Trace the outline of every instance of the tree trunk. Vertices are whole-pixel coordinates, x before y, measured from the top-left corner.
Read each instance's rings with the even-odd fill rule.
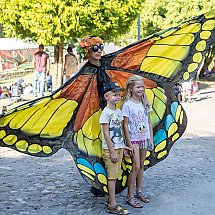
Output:
[[[62,70],[63,64],[63,52],[64,44],[63,42],[59,44],[54,47],[54,75],[53,82],[54,82],[53,84],[55,89],[59,88],[62,85],[63,81],[63,68]]]

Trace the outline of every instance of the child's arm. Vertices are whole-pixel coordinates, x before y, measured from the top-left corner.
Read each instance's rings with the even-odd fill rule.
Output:
[[[111,161],[114,163],[118,162],[118,159],[117,154],[113,146],[113,144],[110,137],[109,126],[107,123],[103,124],[102,122],[102,131],[103,129],[104,138],[106,142],[110,152],[111,156]]]
[[[153,129],[150,117],[150,114],[148,114],[148,120],[150,132],[150,138],[151,140],[150,144],[151,148],[150,151],[154,149],[153,135]]]
[[[127,146],[129,147],[131,151],[129,152],[131,152],[131,156],[133,156],[133,144],[132,146],[129,133],[128,126],[128,117],[124,117],[123,124],[123,130]]]

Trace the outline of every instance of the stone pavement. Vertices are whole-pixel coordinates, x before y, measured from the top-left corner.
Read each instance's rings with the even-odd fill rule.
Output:
[[[168,157],[163,161],[145,172],[145,177],[143,185],[144,191],[150,198],[150,204],[144,204],[143,209],[135,209],[125,204],[126,194],[126,190],[118,195],[117,194],[118,202],[129,209],[130,214],[171,215],[215,215],[215,173],[214,169],[215,151],[215,120],[214,116],[215,104],[215,92],[212,88],[210,92],[206,91],[200,95],[199,100],[190,104],[188,103],[183,104],[189,118],[188,127],[182,138],[175,144]],[[105,197],[95,197],[89,192],[90,186],[83,180],[78,171],[70,154],[65,150],[61,149],[55,155],[45,158],[34,157],[25,155],[10,149],[0,147],[0,215],[62,215],[85,214],[89,215],[98,214],[106,214],[104,205]]]
[[[56,155],[46,158],[38,158],[25,155],[7,148],[0,148],[0,177],[1,183],[0,188],[1,192],[0,199],[0,215],[9,215],[26,214],[35,215],[44,214],[48,215],[67,214],[89,214],[95,210],[96,206],[98,212],[103,211],[103,202],[104,198],[97,199],[92,196],[89,191],[89,187],[80,175],[76,168],[72,158],[68,152],[64,150],[60,150]]]
[[[0,148],[0,192],[0,215],[58,215],[87,214],[91,215],[96,214],[106,214],[104,205],[105,197],[95,197],[89,192],[90,187],[83,179],[80,175],[69,153],[62,149],[51,157],[45,158],[40,158],[24,155],[7,148]],[[125,191],[117,195],[119,203],[125,206],[130,210],[130,214],[177,215],[200,215],[204,214],[209,215],[214,215],[215,187],[214,159],[215,155],[215,137],[210,139],[206,138],[200,142],[198,138],[185,138],[172,149],[171,153],[166,160],[145,172],[144,190],[151,200],[150,204],[144,204],[143,209],[134,209],[125,204],[126,195]],[[194,147],[192,141],[196,142]]]

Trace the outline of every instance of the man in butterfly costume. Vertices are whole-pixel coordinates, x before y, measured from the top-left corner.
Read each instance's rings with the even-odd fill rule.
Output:
[[[180,81],[192,79],[196,74],[202,63],[207,48],[210,47],[215,40],[215,10],[196,17],[191,20],[181,24],[181,25],[153,35],[130,45],[116,52],[101,57],[101,66],[97,66],[87,63],[81,68],[79,72],[60,88],[55,91],[52,95],[36,99],[9,111],[0,116],[0,145],[8,147],[30,155],[45,157],[50,156],[57,152],[60,148],[64,148],[72,154],[78,169],[86,181],[96,188],[107,193],[107,181],[106,172],[101,157],[101,132],[99,122],[99,118],[101,111],[104,106],[103,102],[102,87],[105,82],[113,81],[118,83],[120,87],[124,88],[127,80],[132,74],[137,74],[145,77],[145,81],[146,93],[153,109],[150,116],[153,125],[154,139],[154,143],[155,147],[153,151],[148,151],[145,163],[145,169],[153,166],[167,157],[171,148],[176,140],[178,140],[185,130],[187,122],[187,118],[184,110],[174,95],[173,86]],[[127,177],[131,168],[131,161],[130,157],[124,157],[120,173],[117,182],[116,192],[122,191],[126,186]]]

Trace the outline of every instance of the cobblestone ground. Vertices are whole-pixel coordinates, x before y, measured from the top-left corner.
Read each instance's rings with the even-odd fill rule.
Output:
[[[126,191],[121,193],[117,196],[119,203],[128,208],[131,214],[172,215],[215,215],[215,173],[214,169],[215,149],[215,119],[214,115],[215,105],[215,91],[211,89],[208,91],[202,91],[192,104],[184,104],[189,120],[188,127],[185,134],[175,145],[171,151],[169,156],[163,161],[145,172],[144,191],[150,198],[150,204],[144,204],[143,209],[135,209],[125,204]],[[0,215],[42,215],[101,214],[106,214],[104,205],[105,197],[95,197],[89,192],[90,186],[83,179],[77,170],[71,155],[65,150],[60,150],[53,156],[46,158],[38,158],[25,155],[7,148],[0,148]]]

